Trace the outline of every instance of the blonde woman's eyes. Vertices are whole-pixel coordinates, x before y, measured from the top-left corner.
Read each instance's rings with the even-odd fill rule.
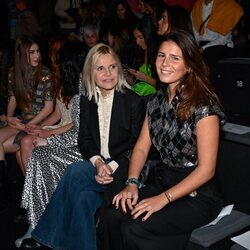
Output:
[[[118,66],[114,64],[109,67],[112,69],[116,69],[117,67]]]
[[[100,66],[96,68],[97,71],[101,71],[105,68],[102,66]]]

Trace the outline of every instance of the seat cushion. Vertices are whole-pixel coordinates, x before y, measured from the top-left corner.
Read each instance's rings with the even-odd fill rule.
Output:
[[[233,210],[230,215],[228,215],[224,217],[215,225],[211,225],[204,227],[199,228],[194,230],[191,235],[190,240],[192,242],[205,247],[208,247],[221,240],[241,230],[250,225],[250,215],[240,212],[236,210]]]
[[[235,245],[231,246],[230,250],[246,250],[248,249],[238,244],[233,244]]]

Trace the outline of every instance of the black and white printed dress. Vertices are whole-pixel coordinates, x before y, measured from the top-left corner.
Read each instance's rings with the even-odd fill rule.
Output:
[[[27,209],[28,222],[34,228],[46,207],[55,189],[67,166],[72,163],[82,159],[81,153],[79,152],[78,145],[79,116],[80,110],[80,95],[73,96],[72,113],[72,119],[73,125],[72,129],[61,135],[47,138],[48,144],[47,146],[41,146],[37,147],[33,150],[28,162],[22,198],[21,207]]]

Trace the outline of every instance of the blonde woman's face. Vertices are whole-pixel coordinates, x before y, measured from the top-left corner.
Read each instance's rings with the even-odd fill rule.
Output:
[[[28,55],[28,61],[31,66],[36,67],[39,65],[40,57],[40,52],[39,47],[38,45],[34,43],[35,44],[32,44],[29,50]]]
[[[103,96],[105,96],[112,92],[112,91],[116,86],[118,82],[118,74],[119,76],[118,66],[115,60],[111,54],[104,54],[99,57],[94,68],[94,79],[96,84],[99,88]]]
[[[158,23],[158,27],[157,34],[159,35],[163,35],[167,33],[169,26],[168,19],[168,15],[167,11],[164,11],[162,14],[161,19],[159,19]]]

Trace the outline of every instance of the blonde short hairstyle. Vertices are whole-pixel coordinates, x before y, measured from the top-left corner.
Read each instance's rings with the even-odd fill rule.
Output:
[[[121,63],[117,55],[111,47],[105,44],[101,43],[99,43],[90,49],[85,60],[85,61],[82,74],[82,79],[85,91],[85,93],[90,101],[93,97],[96,103],[98,101],[98,97],[95,80],[94,79],[94,71],[97,61],[101,55],[103,55],[110,54],[114,59],[118,67],[118,82],[115,88],[118,92],[123,92],[125,88],[131,88],[129,84],[127,83],[123,73],[123,69],[122,68]]]

